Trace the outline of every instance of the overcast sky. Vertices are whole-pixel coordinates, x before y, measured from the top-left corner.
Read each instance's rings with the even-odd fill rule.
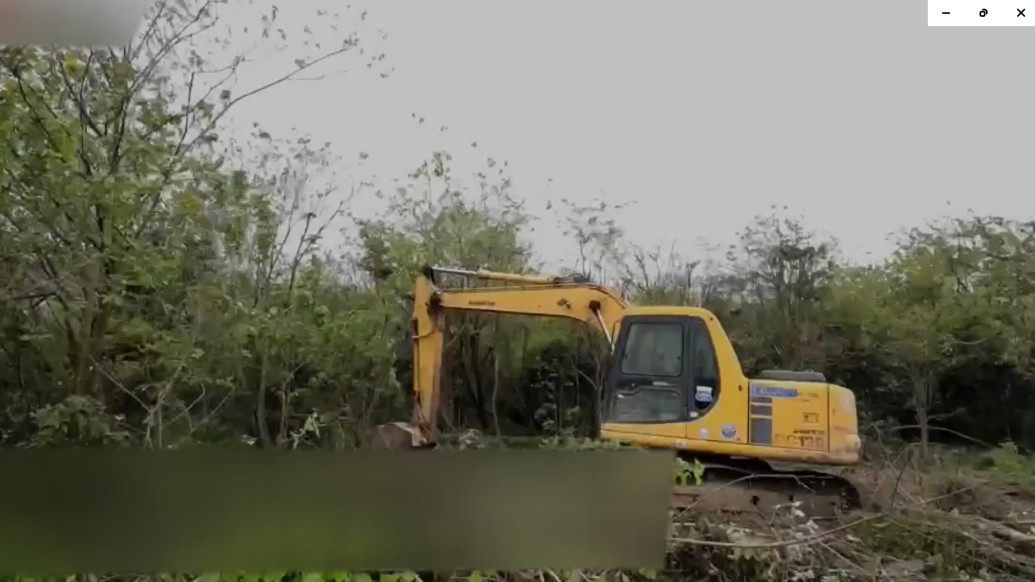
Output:
[[[1033,83],[1030,62],[1035,40],[1029,29],[927,28],[925,0],[862,3],[818,1],[752,2],[453,1],[379,0],[369,3],[364,36],[375,40],[377,27],[389,35],[371,45],[385,52],[389,78],[349,60],[351,71],[319,81],[285,85],[241,104],[236,120],[260,119],[275,134],[295,128],[332,145],[350,164],[361,151],[371,154],[364,167],[346,170],[386,182],[409,171],[434,149],[445,148],[462,160],[507,159],[517,189],[538,213],[549,198],[637,202],[620,216],[632,240],[643,245],[662,244],[693,252],[698,237],[725,243],[757,213],[776,203],[804,216],[809,225],[837,236],[849,257],[863,261],[888,253],[887,233],[966,209],[1030,219],[1035,211],[1031,188]],[[559,261],[572,251],[555,229],[540,229],[534,242],[541,257]],[[282,19],[312,18],[316,1],[279,4]],[[270,72],[253,68],[241,83],[253,82]],[[370,198],[357,201],[360,212],[371,210]],[[418,126],[411,112],[427,120]]]

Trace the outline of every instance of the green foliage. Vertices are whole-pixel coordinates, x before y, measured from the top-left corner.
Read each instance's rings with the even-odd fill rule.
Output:
[[[70,394],[65,400],[52,405],[45,405],[32,412],[37,431],[29,444],[33,446],[59,446],[69,444],[116,446],[129,441],[129,433],[118,428],[117,422],[97,399]]]
[[[367,289],[341,284],[340,273],[317,253],[320,228],[303,230],[292,255],[285,251],[299,199],[324,195],[290,177],[314,172],[321,153],[274,148],[263,167],[283,166],[277,181],[236,170],[213,150],[219,121],[232,106],[255,91],[231,100],[228,86],[242,60],[231,58],[226,77],[204,92],[193,83],[209,65],[189,44],[214,28],[218,18],[212,2],[156,3],[145,33],[121,50],[54,49],[11,47],[0,49],[0,192],[0,238],[5,246],[0,262],[0,402],[8,412],[0,423],[0,439],[9,444],[142,444],[155,447],[184,446],[196,441],[257,438],[264,446],[296,446],[317,436],[312,427],[324,423],[337,446],[355,446],[363,424],[374,415],[395,415],[402,394],[394,375],[394,339],[383,331],[387,302]],[[311,64],[349,51],[355,42],[349,40],[297,65],[300,69],[268,85],[284,82]],[[189,79],[189,87],[170,84],[173,75]],[[219,106],[205,100],[215,92],[225,96]],[[343,361],[338,350],[347,350],[359,358]]]
[[[1031,486],[1035,484],[1035,462],[1029,457],[1021,453],[1014,443],[1006,442],[995,448],[968,457],[968,466],[977,471],[978,475],[987,477],[1002,483]]]
[[[692,480],[693,485],[701,485],[704,473],[704,466],[696,459],[691,463],[681,458],[676,458],[675,479],[676,485],[685,486],[690,485]]]

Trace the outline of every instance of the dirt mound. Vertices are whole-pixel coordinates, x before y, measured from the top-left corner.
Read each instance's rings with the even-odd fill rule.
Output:
[[[731,509],[737,493],[721,489],[686,498],[685,508],[675,511],[669,568],[703,579],[758,580],[916,580],[973,579],[1003,581],[1035,580],[1035,470],[1014,464],[1006,475],[997,467],[961,465],[956,458],[949,464],[928,463],[922,471],[911,465],[868,464],[845,473],[869,502],[861,511],[838,515],[807,514],[798,503],[751,512]]]
[[[1007,524],[1030,527],[1035,525],[1035,487],[1013,484],[987,483],[974,478],[956,477],[939,483],[938,487],[943,494],[955,490],[962,490],[958,494],[942,499],[935,504],[937,508],[943,511],[975,516]]]

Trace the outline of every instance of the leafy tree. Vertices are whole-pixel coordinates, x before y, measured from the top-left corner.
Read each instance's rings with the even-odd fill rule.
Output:
[[[764,368],[821,369],[825,366],[825,351],[822,347],[824,329],[819,313],[819,307],[837,261],[836,244],[808,230],[800,220],[780,216],[774,209],[770,215],[758,215],[741,233],[739,244],[728,249],[725,266],[711,272],[707,285],[708,305],[725,321],[735,344],[742,353],[742,360],[747,369],[757,371]]]
[[[16,47],[0,48],[0,165],[0,235],[7,244],[0,263],[4,275],[3,358],[9,372],[0,377],[14,410],[4,434],[19,440],[33,430],[32,409],[72,395],[127,412],[125,416],[146,443],[164,447],[171,423],[187,424],[186,432],[197,433],[193,412],[251,388],[240,369],[211,369],[205,348],[214,343],[205,334],[241,317],[235,308],[255,308],[239,300],[240,275],[223,257],[250,247],[269,255],[267,240],[278,210],[268,192],[254,186],[245,172],[229,168],[219,153],[219,127],[236,104],[358,48],[355,36],[298,58],[287,72],[238,93],[234,81],[250,55],[232,50],[243,31],[227,29],[220,18],[223,1],[156,2],[138,36],[127,46],[101,50]],[[285,36],[273,6],[255,34]],[[209,62],[204,53],[217,45],[222,63]],[[296,259],[292,274],[297,274],[302,262]]]

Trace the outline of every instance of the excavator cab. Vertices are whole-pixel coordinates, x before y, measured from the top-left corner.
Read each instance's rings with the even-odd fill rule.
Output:
[[[613,423],[684,423],[699,418],[711,408],[718,396],[718,378],[717,365],[707,329],[700,319],[682,316],[628,316],[618,339],[612,359],[608,399],[605,418]]]
[[[632,315],[625,318],[612,355],[603,410],[605,422],[626,424],[685,423],[698,419],[712,408],[718,396],[719,380],[717,362],[707,329],[699,318],[675,315]]]
[[[617,327],[604,396],[601,433],[604,438],[632,441],[643,445],[682,449],[709,448],[703,441],[709,440],[735,442],[746,433],[746,415],[738,415],[735,410],[742,409],[744,380],[733,348],[717,319],[706,310],[689,307],[634,307],[630,306]]]
[[[751,380],[744,375],[733,346],[717,318],[706,309],[674,306],[629,307],[618,325],[603,398],[601,437],[653,447],[671,448],[707,456],[732,456],[775,461],[827,465],[850,465],[858,462],[859,444],[854,396],[848,388],[828,383],[821,373],[811,372],[768,371]]]

